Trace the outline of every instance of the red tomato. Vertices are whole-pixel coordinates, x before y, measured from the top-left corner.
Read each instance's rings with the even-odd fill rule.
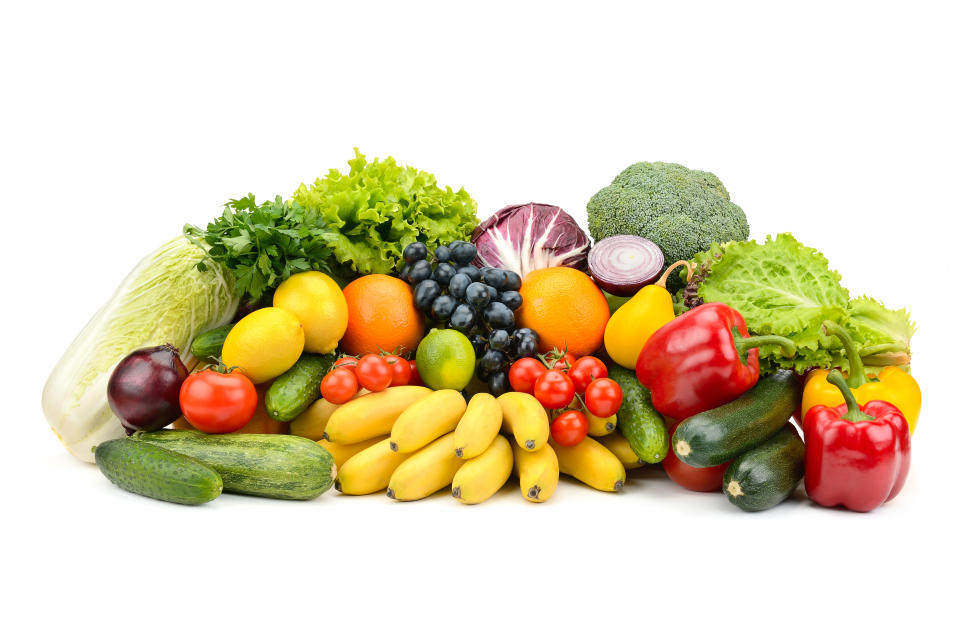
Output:
[[[614,415],[619,410],[622,403],[622,390],[616,382],[608,378],[597,378],[587,385],[584,395],[584,401],[589,412],[595,416],[605,418]]]
[[[423,382],[419,374],[417,369],[415,360],[409,361],[410,371],[410,377],[407,384],[410,385],[423,386]]]
[[[392,380],[393,367],[382,357],[375,354],[367,354],[358,360],[355,370],[356,377],[360,385],[372,392],[381,391],[389,387]]]
[[[565,446],[574,446],[583,441],[588,432],[588,422],[586,417],[582,412],[571,410],[562,413],[553,421],[550,427],[551,436],[558,445]]]
[[[575,395],[573,383],[565,373],[556,369],[550,369],[540,375],[534,383],[534,395],[546,409],[557,409],[565,407],[571,403]]]
[[[510,387],[515,391],[532,394],[535,382],[540,375],[547,371],[546,367],[539,359],[529,357],[519,359],[513,363],[509,369],[508,376]]]
[[[696,468],[682,461],[675,455],[671,446],[662,464],[664,469],[671,480],[688,490],[702,492],[714,492],[721,489],[723,476],[730,462],[717,466],[705,468]],[[671,440],[676,426],[670,429]]]
[[[411,377],[411,368],[407,360],[394,354],[387,354],[383,357],[390,366],[392,370],[392,379],[389,387],[400,386],[404,386],[409,384]]]
[[[345,356],[338,359],[334,364],[334,368],[338,368],[347,369],[354,371],[356,367],[358,360],[356,357],[350,356]]]
[[[187,421],[199,430],[209,433],[226,433],[238,430],[249,422],[256,411],[258,399],[256,390],[252,382],[238,370],[222,373],[213,369],[205,369],[189,375],[180,388],[179,399],[181,409]]]
[[[590,383],[595,380],[608,377],[608,370],[604,363],[597,358],[592,356],[585,356],[576,360],[567,372],[574,384],[577,393],[582,394]]]
[[[347,402],[357,393],[359,384],[356,376],[352,368],[341,367],[333,369],[325,375],[321,382],[320,389],[321,396],[326,399],[331,403],[339,405]]]
[[[564,352],[563,354],[559,355],[554,354],[553,356],[548,355],[547,360],[550,368],[554,369],[567,370],[578,360],[577,356],[569,352]]]

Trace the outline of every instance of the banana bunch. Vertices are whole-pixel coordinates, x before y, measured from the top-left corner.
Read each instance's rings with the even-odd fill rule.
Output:
[[[388,497],[402,502],[422,499],[450,486],[452,496],[465,505],[480,503],[495,495],[513,474],[519,479],[521,492],[529,502],[544,502],[553,495],[562,472],[596,489],[615,493],[624,486],[625,470],[643,465],[616,428],[616,418],[591,420],[590,436],[574,447],[563,447],[550,440],[549,416],[532,395],[510,391],[496,398],[486,393],[475,394],[467,404],[460,393],[451,389],[434,391],[418,386],[401,386],[359,396],[338,407],[321,398],[291,425],[291,433],[315,439],[333,455],[338,469],[335,488],[346,495],[363,495],[385,491]]]

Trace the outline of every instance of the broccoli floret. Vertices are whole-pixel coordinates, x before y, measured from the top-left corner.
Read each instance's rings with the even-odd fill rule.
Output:
[[[680,259],[689,259],[698,252],[707,250],[713,242],[721,243],[733,240],[743,241],[749,237],[749,225],[742,209],[730,201],[729,194],[719,179],[712,173],[690,169],[678,164],[657,162],[651,163],[642,162],[632,165],[619,174],[612,183],[595,194],[587,205],[589,231],[595,241],[617,234],[631,234],[644,237],[656,243],[663,251],[666,266]],[[672,291],[682,285],[678,276],[672,275],[667,287]]]

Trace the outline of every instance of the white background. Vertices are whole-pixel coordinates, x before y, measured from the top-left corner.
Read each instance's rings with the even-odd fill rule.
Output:
[[[2,9],[0,139],[4,358],[2,606],[5,638],[202,638],[551,638],[708,638],[894,637],[929,638],[954,616],[957,563],[955,522],[957,429],[954,354],[958,168],[957,21],[945,5],[807,2],[788,10],[772,3],[518,3],[341,3],[322,7],[201,3],[33,4]],[[307,504],[228,496],[194,509],[128,495],[64,452],[46,425],[39,406],[42,383],[68,343],[138,260],[190,223],[205,224],[231,196],[291,194],[298,184],[345,165],[355,147],[433,172],[443,184],[467,187],[485,217],[503,205],[534,200],[561,205],[585,223],[585,202],[627,165],[640,160],[667,160],[715,172],[747,213],[754,238],[785,230],[824,252],[849,288],[910,309],[918,325],[913,369],[925,392],[910,478],[897,500],[867,515],[817,508],[799,499],[760,515],[740,513],[720,496],[686,493],[655,472],[641,472],[620,495],[605,495],[566,481],[546,505],[527,504],[515,489],[470,509],[442,495],[414,504],[328,494]]]

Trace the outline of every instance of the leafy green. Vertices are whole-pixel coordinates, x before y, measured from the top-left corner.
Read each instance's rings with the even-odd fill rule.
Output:
[[[206,257],[226,267],[234,276],[234,291],[237,296],[256,301],[269,289],[274,287],[294,273],[311,270],[330,271],[331,250],[326,241],[327,228],[321,216],[315,211],[308,210],[296,202],[283,202],[280,196],[257,205],[253,193],[245,197],[229,201],[220,217],[208,224],[205,231],[188,224],[183,231],[186,237],[206,250]],[[204,272],[209,266],[202,260],[196,267]]]
[[[464,189],[453,191],[450,187],[440,188],[433,175],[410,167],[399,166],[392,157],[370,162],[355,149],[356,157],[349,162],[350,170],[346,176],[335,169],[309,186],[301,184],[294,195],[294,201],[308,210],[318,212],[327,229],[321,235],[331,249],[336,260],[359,274],[389,273],[397,270],[402,259],[402,250],[407,244],[419,241],[432,247],[458,240],[467,240],[477,223],[475,202]]]

